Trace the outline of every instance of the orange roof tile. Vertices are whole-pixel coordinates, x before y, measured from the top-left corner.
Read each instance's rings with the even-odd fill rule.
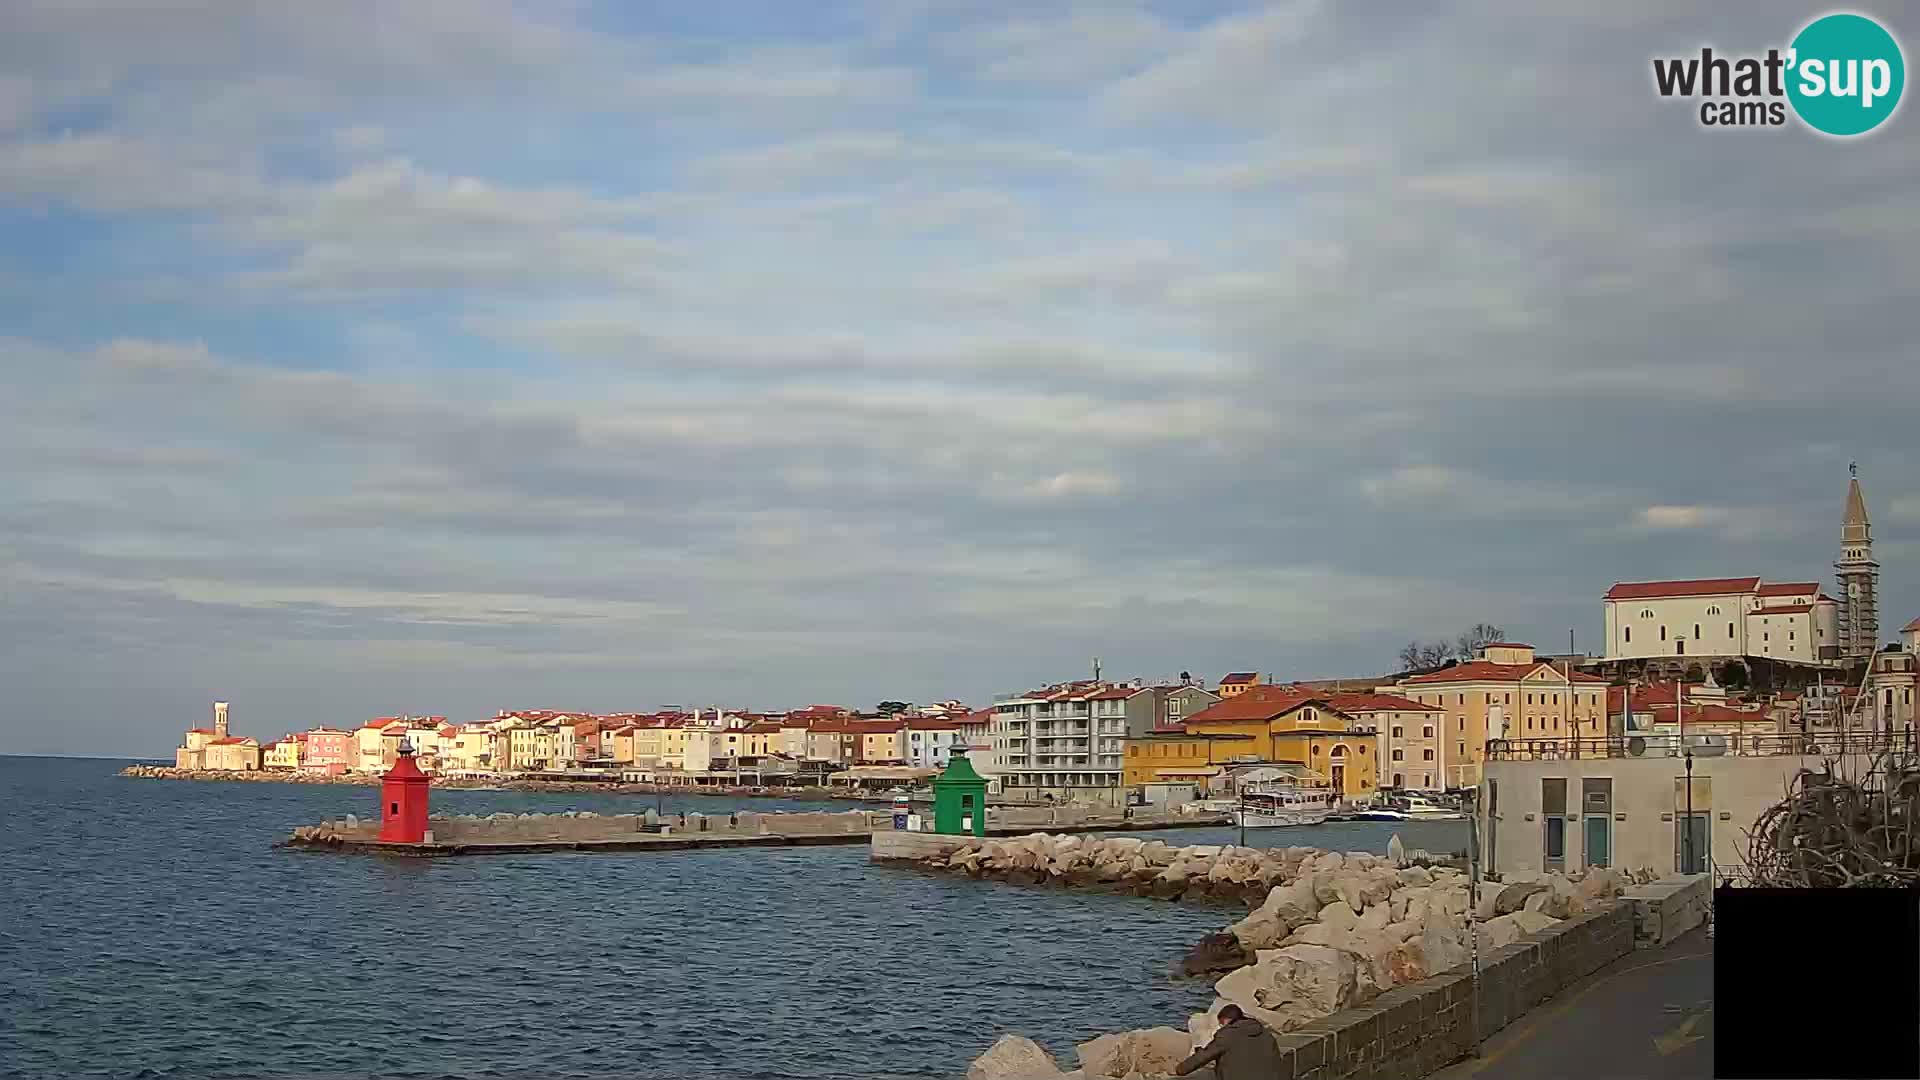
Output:
[[[1255,682],[1259,677],[1257,672],[1235,672],[1224,676],[1219,681],[1219,685],[1233,685]]]
[[[1761,597],[1813,594],[1818,593],[1820,586],[1816,583],[1767,583],[1759,585],[1757,592]]]
[[[1265,720],[1274,718],[1305,702],[1319,699],[1313,693],[1282,686],[1256,685],[1248,688],[1244,693],[1216,702],[1185,718],[1186,722],[1241,720]]]
[[[1611,587],[1603,598],[1609,600],[1651,599],[1677,597],[1752,593],[1760,583],[1759,577],[1733,578],[1617,583]]]
[[[1555,676],[1563,679],[1569,676],[1563,670],[1545,661],[1538,661],[1516,664],[1502,664],[1480,659],[1428,674],[1407,678],[1406,683],[1422,685],[1483,681],[1504,682],[1517,682],[1543,668],[1549,669]],[[1606,683],[1606,679],[1576,670],[1569,674],[1573,683]]]
[[[1374,692],[1370,693],[1335,693],[1326,696],[1327,703],[1334,708],[1347,713],[1360,713],[1384,711],[1444,712],[1438,707],[1425,704],[1395,694]]]

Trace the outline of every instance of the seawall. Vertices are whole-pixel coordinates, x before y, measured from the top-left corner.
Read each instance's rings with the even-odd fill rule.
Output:
[[[428,819],[429,841],[416,844],[381,843],[378,822],[350,816],[295,829],[283,845],[300,848],[423,856],[510,854],[550,851],[668,851],[704,848],[865,844],[873,837],[931,837],[935,834],[894,832],[890,812],[860,810],[845,812],[689,814],[660,816],[656,813],[611,815],[583,812],[441,816]],[[1076,814],[1073,823],[1047,826],[1061,832],[1152,830],[1215,826],[1224,823],[1222,818],[1190,815],[1127,818]],[[1018,835],[1033,828],[1020,818],[1058,814],[1053,810],[990,811],[989,835]]]

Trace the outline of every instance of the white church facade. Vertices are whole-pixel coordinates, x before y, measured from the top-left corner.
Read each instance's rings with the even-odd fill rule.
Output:
[[[1871,529],[1857,473],[1851,477],[1843,517],[1841,554],[1835,565],[1837,599],[1826,594],[1818,582],[1769,582],[1753,577],[1617,583],[1604,595],[1606,661],[1672,660],[1681,657],[1756,658],[1797,665],[1834,667],[1867,661],[1878,648],[1877,591],[1879,564],[1873,560]]]

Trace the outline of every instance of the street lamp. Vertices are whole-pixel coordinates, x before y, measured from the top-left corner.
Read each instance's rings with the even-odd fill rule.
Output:
[[[1693,873],[1692,830],[1693,811],[1692,786],[1693,756],[1690,746],[1686,746],[1684,754],[1686,791],[1685,798],[1685,818],[1682,835],[1683,873]]]

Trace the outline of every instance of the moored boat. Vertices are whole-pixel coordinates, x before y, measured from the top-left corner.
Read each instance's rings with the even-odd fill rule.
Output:
[[[1332,816],[1336,807],[1336,794],[1329,788],[1313,787],[1290,781],[1270,781],[1250,784],[1242,788],[1239,801],[1232,811],[1234,824],[1248,828],[1264,828],[1319,824]]]

